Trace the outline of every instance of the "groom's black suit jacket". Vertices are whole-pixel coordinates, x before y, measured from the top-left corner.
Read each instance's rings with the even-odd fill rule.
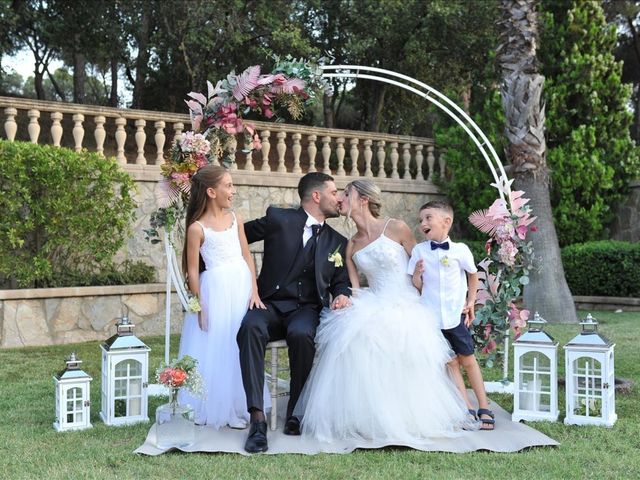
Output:
[[[269,207],[264,217],[245,223],[245,232],[249,243],[264,240],[264,253],[262,266],[258,279],[258,288],[261,299],[267,300],[276,293],[283,284],[297,257],[303,253],[302,238],[304,227],[308,217],[306,212],[301,208],[295,209],[288,209]],[[325,222],[316,239],[315,256],[315,275],[318,297],[324,307],[328,307],[331,301],[330,296],[335,297],[341,294],[350,295],[348,275],[344,263],[347,239],[333,229]],[[338,267],[327,258],[338,249],[343,261],[343,266]]]

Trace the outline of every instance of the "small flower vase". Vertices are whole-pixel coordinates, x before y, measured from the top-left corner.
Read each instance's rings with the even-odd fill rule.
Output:
[[[189,405],[182,405],[178,403],[178,394],[179,388],[172,388],[170,392],[170,399],[169,403],[161,405],[156,409],[156,446],[161,449],[178,448],[183,448],[191,445],[195,442],[194,409]]]

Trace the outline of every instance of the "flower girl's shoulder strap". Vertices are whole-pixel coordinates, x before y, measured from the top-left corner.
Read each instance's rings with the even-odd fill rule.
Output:
[[[200,221],[196,220],[193,222],[196,223],[202,228],[203,234],[203,236],[206,232],[206,228],[205,227]]]

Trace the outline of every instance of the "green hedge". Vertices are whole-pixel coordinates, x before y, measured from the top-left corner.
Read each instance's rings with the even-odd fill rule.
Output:
[[[135,203],[132,197],[135,185],[131,177],[120,169],[115,161],[87,151],[77,152],[64,148],[20,142],[0,141],[0,285],[27,287],[59,286],[68,284],[71,279],[81,280],[85,283],[93,283],[106,271],[109,283],[116,277],[128,276],[141,278],[148,274],[139,275],[141,269],[133,264],[119,268],[113,265],[112,258],[121,247],[128,236],[134,216]]]
[[[567,281],[573,295],[607,296],[620,297],[640,297],[640,243],[613,241],[598,241],[568,246],[563,248],[561,253]]]
[[[595,241],[581,244],[570,245],[561,249],[561,254],[566,277],[570,289],[573,295],[593,296],[640,297],[640,243],[636,243],[616,241]],[[486,255],[483,241],[464,241],[472,251],[476,262],[480,262]]]

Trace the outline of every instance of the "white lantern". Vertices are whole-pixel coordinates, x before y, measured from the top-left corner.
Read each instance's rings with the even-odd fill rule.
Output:
[[[558,344],[543,328],[546,321],[536,312],[532,319],[528,321],[529,329],[513,343],[514,349],[514,411],[512,415],[512,421],[528,420],[533,421],[554,421],[558,419],[557,350]]]
[[[134,325],[130,323],[129,319],[125,314],[116,325],[117,333],[101,344],[102,360],[101,407],[100,418],[108,425],[121,425],[148,421],[148,360],[150,348],[134,335],[132,331]]]
[[[615,408],[614,344],[597,332],[598,321],[589,314],[581,323],[582,331],[565,346],[566,382],[566,415],[564,423],[578,425],[599,425],[612,426],[617,419]]]
[[[91,428],[90,417],[90,383],[92,378],[78,366],[83,362],[77,358],[74,352],[66,359],[66,369],[57,374],[53,377],[55,387],[56,419],[53,425],[54,429],[58,431],[77,430]]]

